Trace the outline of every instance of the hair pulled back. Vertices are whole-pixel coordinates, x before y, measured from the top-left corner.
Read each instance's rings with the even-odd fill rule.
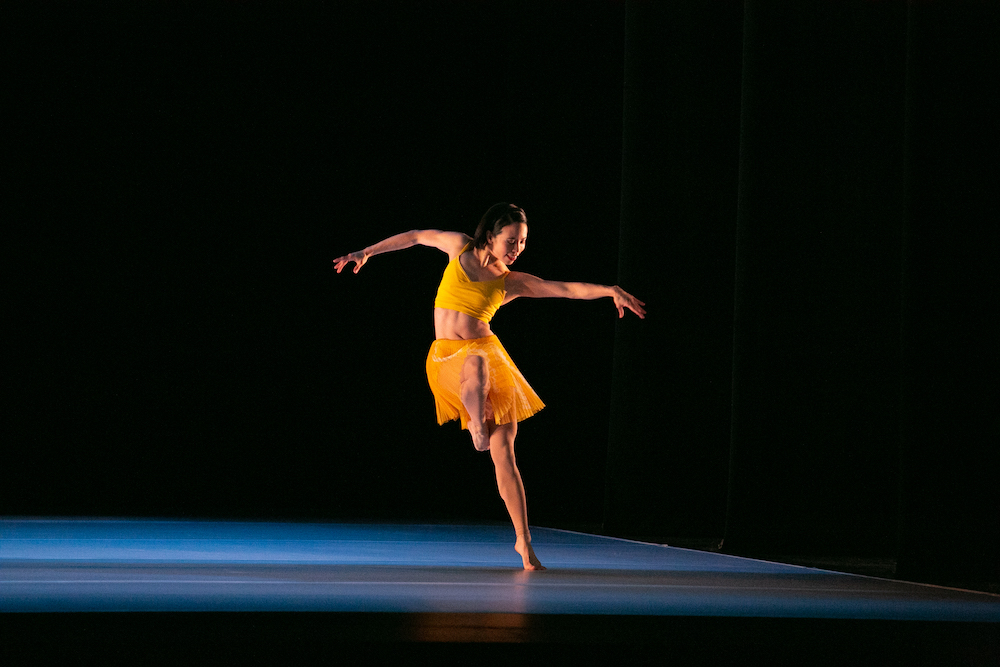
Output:
[[[475,231],[472,241],[473,246],[477,249],[483,249],[488,243],[487,234],[499,235],[502,229],[511,224],[527,223],[527,219],[523,209],[516,205],[505,202],[500,202],[490,207],[481,219]]]

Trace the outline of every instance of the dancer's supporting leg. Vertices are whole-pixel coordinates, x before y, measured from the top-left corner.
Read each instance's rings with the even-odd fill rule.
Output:
[[[545,570],[533,551],[528,524],[525,493],[522,480],[516,464],[514,449],[514,442],[517,430],[516,421],[492,428],[490,440],[490,452],[495,468],[498,490],[505,504],[517,535],[515,549],[522,557],[524,570]]]
[[[467,426],[477,451],[486,451],[490,446],[489,431],[486,423],[487,419],[486,408],[489,385],[489,372],[487,360],[483,357],[476,355],[469,355],[464,362],[460,377],[460,398],[469,415]]]

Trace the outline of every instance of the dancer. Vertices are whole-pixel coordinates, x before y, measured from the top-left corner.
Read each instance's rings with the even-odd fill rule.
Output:
[[[525,249],[528,229],[524,210],[513,204],[499,203],[491,207],[482,218],[472,238],[463,233],[434,230],[416,230],[398,234],[359,251],[332,260],[338,274],[353,261],[355,274],[375,255],[420,245],[437,248],[450,257],[435,298],[434,319],[436,340],[432,344],[426,363],[428,381],[436,402],[438,424],[460,418],[461,428],[469,430],[476,450],[491,452],[498,488],[516,532],[515,547],[526,570],[545,570],[533,551],[528,524],[524,486],[515,460],[514,445],[518,424],[545,406],[532,390],[488,325],[498,308],[518,297],[558,297],[576,299],[612,298],[621,318],[627,309],[644,319],[644,303],[618,287],[583,283],[548,281],[529,274],[507,270]]]

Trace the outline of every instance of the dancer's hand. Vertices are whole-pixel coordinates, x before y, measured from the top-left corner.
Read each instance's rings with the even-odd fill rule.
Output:
[[[354,262],[355,266],[353,271],[356,275],[361,267],[366,263],[369,256],[363,251],[359,251],[337,258],[333,260],[334,267],[339,274],[346,265],[350,262]]]
[[[614,303],[619,313],[619,317],[623,319],[626,307],[642,319],[644,319],[646,311],[642,308],[645,304],[630,294],[626,292],[616,285],[614,288]]]

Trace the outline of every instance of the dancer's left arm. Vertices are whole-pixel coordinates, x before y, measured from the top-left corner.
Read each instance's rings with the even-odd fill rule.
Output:
[[[510,272],[505,279],[506,294],[503,303],[507,303],[517,297],[544,298],[548,297],[592,300],[604,297],[612,297],[620,317],[624,317],[626,307],[643,320],[646,313],[643,307],[646,304],[619,287],[576,282],[549,281],[522,272]]]

